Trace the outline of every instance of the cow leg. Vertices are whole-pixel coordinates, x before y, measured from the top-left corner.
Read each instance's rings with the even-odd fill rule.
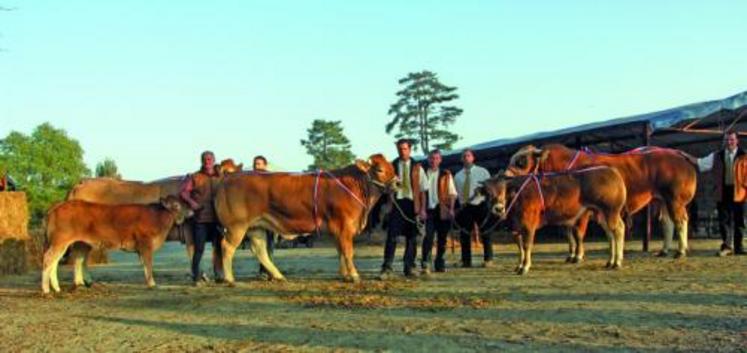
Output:
[[[154,279],[152,266],[153,262],[153,253],[152,249],[144,249],[139,253],[140,259],[144,269],[145,281],[148,288],[156,288],[156,283]]]
[[[616,256],[617,252],[617,245],[618,243],[614,232],[613,225],[608,217],[603,218],[599,217],[598,222],[602,227],[608,239],[609,243],[609,258],[605,266],[607,268],[612,268],[615,263]]]
[[[689,217],[685,206],[678,207],[674,205],[672,211],[674,222],[674,227],[678,237],[678,250],[676,254],[675,253],[675,258],[685,257],[688,249],[688,225]]]
[[[621,217],[614,215],[607,216],[603,225],[605,231],[611,239],[611,250],[610,248],[611,256],[609,263],[608,261],[607,267],[615,269],[621,268],[623,259],[625,235],[625,223]]]
[[[535,229],[529,229],[526,233],[526,239],[524,242],[524,264],[520,273],[518,274],[523,275],[528,273],[532,264],[531,255],[533,247],[535,233]]]
[[[518,274],[522,272],[525,257],[525,253],[524,249],[523,240],[522,234],[518,232],[513,232],[515,242],[519,250],[519,259],[517,267],[515,268],[515,272]]]
[[[588,212],[580,218],[577,223],[574,230],[574,234],[576,242],[576,250],[572,263],[581,263],[585,258],[585,252],[584,241],[588,226],[589,221],[591,216]]]
[[[348,233],[345,233],[339,236],[338,243],[339,243],[338,247],[341,251],[342,255],[340,259],[341,261],[341,270],[344,266],[346,273],[342,274],[345,281],[350,281],[356,283],[360,282],[360,277],[354,264],[353,259],[354,255],[352,234]]]
[[[250,232],[251,240],[251,247],[252,251],[255,255],[260,263],[263,265],[270,275],[272,279],[282,281],[286,280],[284,276],[280,272],[270,259],[267,252],[266,237],[264,231],[258,232],[254,231]]]
[[[236,249],[241,243],[246,233],[246,226],[235,226],[233,227],[228,227],[227,232],[221,242],[222,252],[222,259],[224,275],[224,279],[229,286],[234,285],[235,281],[233,273],[233,259]]]
[[[625,225],[623,221],[618,221],[615,230],[615,234],[617,241],[617,245],[616,250],[617,256],[615,265],[612,267],[617,268],[622,268],[623,259],[624,255],[625,231]]]
[[[568,227],[563,227],[564,232],[565,231],[569,246],[569,254],[566,259],[565,263],[570,263],[574,262],[577,247],[576,236],[574,233],[574,228]]]
[[[670,214],[665,207],[660,207],[660,215],[659,219],[661,227],[663,242],[662,248],[656,256],[667,256],[672,249],[673,235],[675,231],[675,225]]]
[[[188,230],[181,230],[185,232],[184,236],[186,253],[187,255],[188,263],[191,264],[193,260],[194,256],[195,248],[193,235],[193,231],[192,230],[186,231]],[[190,267],[188,272],[191,274],[191,267]],[[183,225],[182,227],[186,228],[188,227]]]
[[[43,293],[49,293],[50,289],[50,285],[55,292],[60,292],[59,282],[57,275],[57,265],[64,254],[70,243],[65,243],[63,244],[54,244],[45,252],[43,260],[42,283],[42,289]]]
[[[74,270],[74,278],[73,282],[75,287],[85,286],[85,263],[86,257],[90,248],[88,244],[77,242],[72,245],[70,255],[73,260]]]

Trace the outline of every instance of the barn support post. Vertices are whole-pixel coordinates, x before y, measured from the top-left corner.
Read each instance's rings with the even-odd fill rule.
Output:
[[[645,221],[646,229],[646,233],[643,238],[642,247],[643,252],[649,252],[649,246],[652,236],[652,208],[650,202],[646,208]],[[650,139],[652,132],[651,125],[647,122],[643,124],[643,144],[646,146],[650,146]]]

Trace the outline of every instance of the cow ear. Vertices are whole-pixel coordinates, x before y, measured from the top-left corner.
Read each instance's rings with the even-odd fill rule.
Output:
[[[372,163],[361,160],[356,160],[355,164],[358,169],[362,171],[367,173],[370,169],[371,168],[371,164]]]
[[[534,151],[534,156],[537,162],[540,163],[544,162],[548,157],[550,152],[549,150],[545,149],[546,150],[540,149],[536,149],[538,150]]]

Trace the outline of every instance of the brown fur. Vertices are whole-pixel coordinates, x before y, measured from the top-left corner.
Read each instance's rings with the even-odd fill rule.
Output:
[[[359,161],[354,165],[332,172],[334,178],[322,174],[319,180],[318,197],[314,200],[314,186],[316,177],[315,173],[303,174],[274,173],[233,175],[227,178],[215,193],[215,208],[220,222],[228,229],[223,244],[223,254],[225,278],[229,283],[233,283],[232,260],[236,248],[241,242],[246,233],[250,231],[253,251],[275,279],[284,279],[266,255],[263,242],[264,232],[256,233],[257,228],[268,229],[282,235],[314,233],[318,226],[321,231],[329,233],[335,238],[340,256],[340,273],[346,279],[357,281],[359,277],[353,262],[353,237],[364,228],[368,212],[381,195],[381,190],[370,182],[368,178],[389,188],[397,181],[393,166],[381,155],[373,155],[368,162]],[[365,203],[366,207],[361,206],[335,179],[339,181]],[[314,202],[316,202],[316,214],[314,218]]]
[[[493,212],[500,217],[507,218],[515,233],[521,256],[517,271],[521,274],[527,273],[531,265],[531,254],[536,230],[546,225],[573,225],[585,214],[591,212],[597,216],[597,220],[606,231],[610,240],[610,260],[607,266],[618,267],[622,266],[622,253],[624,238],[624,223],[621,216],[626,200],[626,189],[622,176],[614,168],[600,168],[544,177],[540,179],[541,196],[536,181],[526,176],[507,179],[500,177],[485,181],[483,189],[493,203]]]
[[[182,204],[176,196],[169,196],[157,204],[145,205],[138,204],[118,205],[106,205],[77,200],[65,201],[54,206],[48,211],[46,229],[48,240],[48,247],[44,254],[42,288],[45,293],[49,292],[50,282],[55,291],[59,292],[57,277],[57,263],[68,247],[74,243],[86,245],[75,247],[73,253],[76,269],[74,282],[76,286],[83,284],[82,272],[83,259],[93,246],[109,249],[118,249],[137,252],[144,264],[146,283],[151,287],[155,285],[152,275],[152,254],[161,247],[169,230],[176,223],[182,223],[192,212]]]
[[[686,207],[694,197],[697,181],[696,169],[679,151],[669,149],[655,148],[650,151],[624,154],[599,154],[580,152],[571,169],[578,169],[602,165],[616,168],[624,179],[628,194],[625,210],[629,216],[639,211],[652,201],[657,200],[663,204],[664,220],[672,219],[679,239],[679,248],[677,256],[684,256],[687,249],[687,224],[688,216]],[[526,175],[534,171],[547,172],[565,171],[577,151],[558,144],[549,144],[540,149],[530,145],[524,147],[512,156],[506,176]],[[583,241],[589,217],[582,217],[577,225],[575,242],[577,242],[575,252],[571,243],[572,255],[577,260],[583,259]],[[671,239],[671,233],[664,236]]]

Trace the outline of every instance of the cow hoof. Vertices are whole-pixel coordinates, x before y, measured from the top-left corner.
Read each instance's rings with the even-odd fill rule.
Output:
[[[95,282],[92,280],[84,280],[84,286],[88,288],[90,288],[94,286]]]
[[[611,269],[616,270],[618,270],[622,268],[622,265],[617,263],[616,263],[611,266]]]
[[[605,266],[605,268],[609,268],[608,269],[613,267],[613,263],[612,261],[608,261]]]
[[[583,263],[583,258],[578,257],[574,257],[572,260],[572,263],[577,264],[581,263],[582,261]]]
[[[567,258],[566,256],[565,262],[568,263],[574,263],[574,259],[575,260],[573,256],[568,256]]]
[[[147,289],[149,290],[153,290],[157,289],[157,286],[154,284],[151,285],[150,283],[148,286],[147,284]]]
[[[343,281],[349,283],[360,283],[361,281],[359,276],[345,276],[344,278],[343,276]]]
[[[674,254],[674,259],[679,259],[687,257],[685,252],[679,252],[679,251]]]
[[[234,288],[236,287],[236,283],[233,281],[225,281],[225,286],[230,288]]]
[[[518,274],[521,275],[526,275],[529,271],[529,269],[525,267],[521,269]]]
[[[271,278],[270,281],[275,282],[279,282],[284,283],[282,282],[287,282],[287,279],[284,277],[279,277],[275,278]]]

